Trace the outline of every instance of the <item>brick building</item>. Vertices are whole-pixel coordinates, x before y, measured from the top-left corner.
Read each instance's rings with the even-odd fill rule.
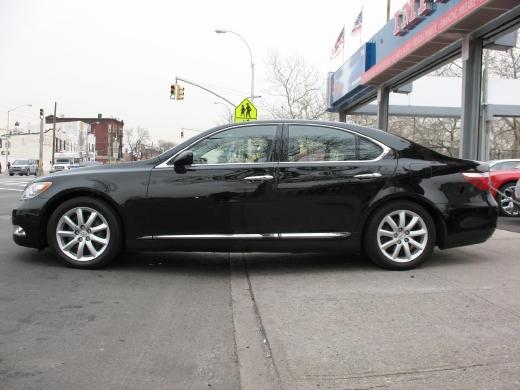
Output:
[[[67,122],[82,121],[91,125],[91,133],[95,135],[96,139],[96,161],[104,163],[111,163],[119,161],[123,159],[123,131],[124,121],[113,118],[103,118],[101,114],[94,118],[78,118],[56,117],[56,123]],[[46,116],[46,124],[53,124],[53,115]]]

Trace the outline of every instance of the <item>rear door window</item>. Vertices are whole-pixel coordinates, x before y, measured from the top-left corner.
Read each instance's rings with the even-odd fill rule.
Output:
[[[288,129],[287,146],[287,162],[303,162],[312,161],[316,162],[373,160],[379,157],[383,152],[383,148],[375,143],[366,138],[350,132],[328,127],[321,126],[301,125],[289,125]]]

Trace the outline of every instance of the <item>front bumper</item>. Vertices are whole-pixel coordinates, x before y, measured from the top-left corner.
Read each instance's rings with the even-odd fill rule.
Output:
[[[12,236],[15,243],[21,246],[36,248],[41,248],[45,247],[45,238],[43,234],[43,230],[41,228],[41,208],[24,208],[23,206],[12,211],[13,236]]]

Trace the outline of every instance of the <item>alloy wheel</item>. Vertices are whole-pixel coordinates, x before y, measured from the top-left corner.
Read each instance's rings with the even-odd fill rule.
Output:
[[[377,243],[381,252],[383,253],[385,257],[394,262],[404,263],[412,261],[419,257],[424,251],[427,245],[428,237],[428,230],[425,222],[421,216],[414,212],[409,210],[395,210],[385,216],[381,221],[378,227],[377,234]]]
[[[503,194],[500,195],[500,206],[502,210],[506,215],[511,216],[516,216],[520,215],[520,206],[514,203],[515,184],[507,187],[503,190]]]
[[[59,248],[65,255],[74,260],[79,261],[90,261],[96,259],[107,249],[110,239],[110,230],[109,225],[106,219],[100,212],[89,207],[75,207],[62,215],[57,224],[56,231],[56,237]]]

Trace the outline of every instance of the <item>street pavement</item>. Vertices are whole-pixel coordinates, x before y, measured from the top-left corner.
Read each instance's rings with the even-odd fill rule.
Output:
[[[500,226],[513,231],[498,230],[490,241],[479,245],[436,252],[421,269],[403,272],[391,272],[377,268],[364,258],[337,255],[136,253],[127,254],[104,270],[82,271],[64,267],[49,250],[41,252],[16,246],[11,239],[10,211],[16,204],[27,178],[5,178],[0,177],[0,389],[253,389],[441,389],[520,389],[520,234],[513,232],[520,223],[520,218],[500,220]]]

